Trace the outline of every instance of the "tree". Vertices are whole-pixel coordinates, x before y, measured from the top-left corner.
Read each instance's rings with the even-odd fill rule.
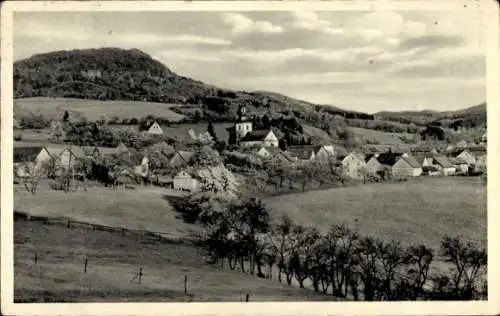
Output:
[[[22,166],[24,175],[23,180],[23,184],[26,190],[34,195],[36,195],[40,179],[46,174],[47,170],[51,166],[52,162],[50,160],[39,164],[35,163],[29,163]]]
[[[66,110],[65,109],[62,119],[63,122],[67,122],[69,119],[69,112]]]
[[[218,139],[212,123],[212,121],[209,121],[207,129],[208,132],[212,138],[213,141],[217,143],[218,141]]]
[[[194,158],[194,162],[195,166],[200,167],[218,166],[222,163],[222,159],[217,151],[212,148],[212,147],[205,145],[204,146],[200,146],[196,149]]]

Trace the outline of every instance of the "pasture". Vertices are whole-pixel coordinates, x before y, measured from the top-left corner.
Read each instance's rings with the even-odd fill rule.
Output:
[[[164,232],[176,238],[182,238],[189,237],[192,233],[197,231],[198,226],[185,223],[164,197],[167,194],[171,195],[182,194],[177,192],[170,192],[161,188],[151,187],[143,188],[139,187],[135,190],[115,189],[117,190],[101,187],[90,187],[87,192],[81,190],[68,193],[52,190],[47,183],[42,183],[36,195],[32,195],[21,186],[17,187],[14,196],[14,210],[36,216],[46,216],[56,218],[62,218],[91,223],[124,228],[146,230],[154,232]]]
[[[370,142],[375,143],[382,145],[399,145],[403,147],[408,146],[399,137],[405,137],[411,139],[415,137],[415,134],[401,133],[392,133],[375,130],[354,127],[349,128],[357,138],[365,139]]]
[[[487,209],[486,187],[478,178],[449,177],[445,178],[421,178],[402,183],[384,184],[374,184],[278,196],[267,198],[266,203],[272,210],[272,214],[277,218],[282,214],[288,215],[297,223],[317,227],[324,232],[332,225],[343,223],[365,235],[369,235],[388,240],[397,240],[407,245],[421,243],[433,248],[439,248],[442,237],[447,234],[459,235],[468,240],[478,242],[482,247],[486,247],[487,231]]]
[[[65,98],[36,97],[34,98],[14,99],[14,113],[19,116],[25,115],[30,113],[39,113],[51,119],[61,119],[66,109],[72,115],[83,115],[89,120],[93,121],[101,119],[104,114],[109,120],[114,116],[118,116],[120,120],[127,118],[135,118],[139,119],[147,115],[152,115],[165,118],[171,121],[178,121],[185,117],[180,114],[174,112],[169,108],[179,105],[173,104],[148,102],[130,101],[105,101]]]
[[[312,291],[280,284],[274,280],[265,280],[247,274],[225,270],[221,271],[216,267],[204,263],[202,255],[195,247],[188,245],[153,242],[109,232],[93,231],[82,228],[68,228],[61,226],[21,220],[15,222],[14,235],[14,292],[15,302],[149,302],[188,301],[191,294],[193,301],[244,301],[246,294],[250,294],[250,301],[325,300],[336,300],[331,296],[317,294]],[[142,267],[141,283],[132,279]],[[187,297],[185,294],[184,279],[187,275]],[[84,259],[88,259],[87,270],[84,274]],[[34,253],[37,253],[37,264],[34,263]]]

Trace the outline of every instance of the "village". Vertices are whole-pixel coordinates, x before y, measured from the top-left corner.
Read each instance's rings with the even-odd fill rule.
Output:
[[[164,132],[158,121],[152,120],[140,134],[157,140],[141,150],[130,149],[122,141],[115,147],[81,146],[72,144],[30,143],[19,141],[14,143],[14,164],[16,181],[26,184],[35,182],[44,177],[68,176],[72,179],[82,180],[89,178],[99,179],[106,184],[119,185],[147,184],[165,187],[180,191],[199,192],[216,183],[220,184],[223,178],[232,184],[223,186],[228,190],[235,190],[238,181],[233,173],[224,164],[236,165],[232,161],[235,153],[257,158],[270,165],[292,167],[314,163],[327,163],[332,165],[342,177],[355,182],[378,181],[392,179],[406,179],[425,176],[446,176],[480,174],[486,170],[486,132],[474,143],[461,142],[438,149],[427,144],[417,145],[404,152],[390,147],[383,151],[364,150],[356,149],[349,151],[335,144],[297,145],[280,148],[280,142],[273,129],[254,129],[250,118],[244,106],[238,112],[239,119],[227,130],[228,145],[233,147],[232,156],[202,165],[193,164],[200,152],[191,145],[196,144],[198,149],[203,147],[216,153],[213,131],[196,132],[191,128],[186,135],[191,144],[184,147],[167,145],[162,138]],[[95,176],[95,166],[104,159],[111,161],[119,159],[123,162],[106,169],[107,176]],[[153,168],[151,152],[156,145],[163,157],[162,168]]]

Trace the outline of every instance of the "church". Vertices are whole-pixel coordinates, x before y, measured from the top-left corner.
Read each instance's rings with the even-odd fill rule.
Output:
[[[229,134],[230,134],[229,143],[238,145],[241,147],[279,147],[279,140],[271,129],[259,130],[253,130],[252,121],[247,115],[246,108],[243,106],[238,109],[238,119],[233,127],[228,128]]]

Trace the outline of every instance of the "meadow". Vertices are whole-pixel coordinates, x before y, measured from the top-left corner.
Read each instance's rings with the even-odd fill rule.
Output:
[[[14,210],[35,216],[46,216],[54,218],[60,218],[115,227],[145,230],[166,233],[174,238],[186,238],[198,230],[198,226],[185,223],[173,209],[170,203],[165,199],[165,195],[177,195],[182,194],[177,192],[168,192],[164,189],[154,187],[131,190],[120,189],[114,190],[101,187],[89,187],[87,192],[80,190],[72,192],[57,191],[50,188],[48,182],[41,183],[36,195],[32,195],[21,186],[15,187],[14,200]]]
[[[244,301],[249,293],[249,301],[325,300],[336,300],[331,296],[317,294],[309,290],[283,285],[273,280],[267,280],[235,271],[220,270],[216,267],[205,263],[201,253],[193,246],[185,244],[147,241],[136,237],[75,227],[71,228],[22,220],[17,220],[14,227],[14,294],[15,302],[119,302],[220,301]],[[137,274],[142,267],[141,282],[134,278]],[[184,279],[187,275],[187,295],[185,295]],[[83,265],[87,258],[87,272]],[[35,252],[38,260],[35,265]]]
[[[446,178],[420,178],[401,183],[383,184],[373,184],[277,196],[268,198],[264,201],[272,210],[272,214],[277,218],[284,213],[298,223],[317,227],[322,231],[328,230],[331,225],[343,223],[365,235],[369,235],[387,240],[397,240],[407,245],[421,243],[429,247],[437,249],[443,236],[449,234],[462,236],[466,240],[476,241],[481,247],[486,247],[487,231],[487,208],[486,187],[480,178],[448,177]]]
[[[105,101],[65,98],[36,97],[32,98],[14,99],[14,111],[19,116],[25,115],[30,113],[40,113],[51,119],[61,119],[66,109],[70,114],[83,115],[90,121],[100,120],[104,114],[110,119],[114,116],[118,116],[121,120],[127,118],[135,118],[139,119],[143,117],[147,114],[165,118],[171,121],[178,121],[185,117],[169,109],[178,104],[173,104],[133,101]]]

